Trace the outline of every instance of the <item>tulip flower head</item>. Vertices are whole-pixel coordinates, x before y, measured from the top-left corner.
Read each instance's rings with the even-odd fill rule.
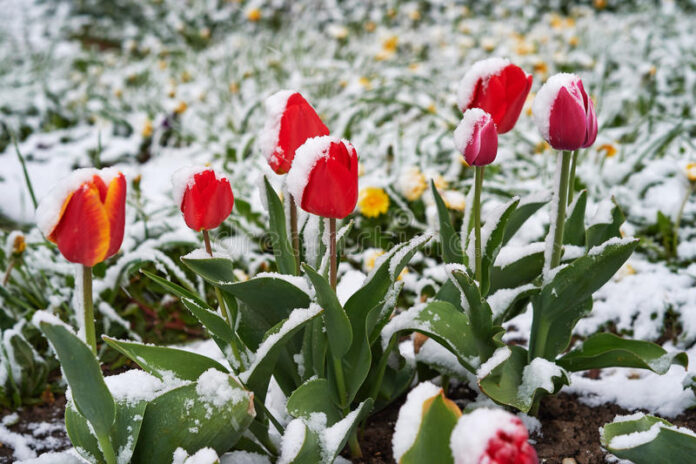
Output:
[[[278,174],[284,174],[288,172],[292,165],[296,150],[309,138],[328,135],[329,131],[319,117],[314,109],[299,92],[284,90],[276,93],[268,98],[265,103],[268,118],[264,129],[260,137],[262,150],[271,168]]]
[[[477,107],[466,110],[460,123],[454,133],[455,145],[457,149],[462,155],[469,166],[484,166],[493,162],[497,154],[498,142],[498,136],[492,116]]]
[[[511,130],[517,121],[525,102],[527,96],[531,88],[533,77],[527,74],[519,67],[502,58],[490,58],[475,63],[464,76],[460,82],[458,90],[458,106],[463,112],[471,108],[479,108],[490,114],[500,135]]]
[[[68,261],[90,267],[114,255],[120,248],[123,239],[125,223],[126,181],[122,173],[113,168],[101,169],[86,168],[76,170],[52,189],[39,205],[36,212],[37,225],[47,239],[56,244],[63,255]]]
[[[538,460],[536,452],[528,442],[528,432],[519,418],[501,409],[494,409],[480,408],[460,418],[451,435],[450,442],[455,464],[537,464]]]
[[[358,160],[356,150],[348,141],[329,136],[310,138],[297,150],[293,165],[288,174],[287,181],[288,190],[303,210],[327,218],[342,219],[352,212],[356,205],[358,197]]]
[[[532,107],[535,122],[544,139],[555,149],[571,151],[592,146],[597,136],[597,120],[593,103],[586,93],[580,78],[573,74],[561,73],[553,76],[544,84],[537,94]]]
[[[234,203],[233,193],[229,180],[209,167],[185,167],[175,172],[172,179],[175,200],[182,212],[187,226],[196,231],[215,229],[231,214]]]

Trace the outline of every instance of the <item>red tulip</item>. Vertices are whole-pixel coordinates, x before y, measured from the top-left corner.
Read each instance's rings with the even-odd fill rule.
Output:
[[[498,135],[496,131],[496,127],[490,115],[484,111],[478,108],[472,108],[465,111],[462,119],[454,133],[455,145],[470,166],[483,166],[492,163],[495,159],[497,153],[498,143]]]
[[[296,157],[287,179],[288,189],[303,210],[323,217],[340,219],[345,217],[353,211],[356,205],[358,196],[358,160],[356,150],[348,141],[329,136],[311,138],[297,150]]]
[[[597,121],[593,103],[586,93],[580,78],[574,74],[563,73],[552,76],[539,91],[534,101],[532,110],[536,124],[545,140],[554,148],[558,150],[575,150],[591,146],[595,141],[597,134]]]
[[[314,137],[328,135],[329,131],[319,117],[314,109],[299,92],[284,90],[276,93],[267,99],[265,103],[268,115],[267,123],[261,137],[262,150],[265,155],[270,166],[277,174],[284,174],[290,170],[297,149],[308,139]]]
[[[123,174],[113,169],[96,170],[88,168],[76,170],[52,190],[42,201],[37,209],[36,218],[38,227],[50,241],[56,243],[60,251],[68,261],[90,266],[101,262],[115,254],[120,248],[123,239],[125,222],[126,182]]]
[[[454,464],[537,464],[538,460],[536,452],[528,442],[528,432],[519,418],[501,409],[494,409],[480,408],[460,418],[451,435],[450,444],[454,457]]]
[[[230,215],[233,207],[234,199],[232,190],[229,180],[208,167],[191,167],[178,170],[172,177],[175,198],[183,214],[187,226],[196,231],[215,229]]]
[[[462,111],[472,108],[480,108],[490,114],[496,125],[499,134],[506,133],[513,128],[520,114],[527,96],[531,88],[533,77],[527,74],[519,67],[502,58],[490,58],[475,63],[465,75],[459,84],[458,95],[458,105]]]

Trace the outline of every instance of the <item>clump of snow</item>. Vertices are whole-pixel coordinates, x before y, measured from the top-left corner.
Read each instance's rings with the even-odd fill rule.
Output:
[[[664,425],[663,423],[657,422],[651,426],[647,431],[639,431],[613,437],[608,446],[613,449],[630,449],[653,441],[659,434]]]
[[[49,236],[58,223],[61,215],[63,206],[67,198],[84,184],[92,181],[94,176],[100,177],[104,183],[108,186],[111,181],[121,173],[116,168],[105,168],[100,170],[93,168],[83,168],[75,170],[68,176],[60,180],[48,193],[40,202],[35,213],[36,224],[39,229],[45,236]]]
[[[174,172],[171,178],[172,184],[172,190],[175,203],[178,207],[181,207],[185,192],[189,188],[193,187],[195,184],[195,175],[207,171],[212,171],[215,175],[216,180],[228,179],[219,173],[211,167],[207,166],[185,166]]]
[[[346,438],[352,426],[356,425],[356,421],[366,402],[363,402],[341,420],[330,427],[324,430],[321,436],[322,446],[322,453],[327,462],[331,461],[335,455],[342,451],[339,449],[341,442]]]
[[[483,124],[491,120],[491,116],[480,108],[471,108],[465,111],[461,120],[454,132],[454,141],[456,149],[462,154],[466,151],[467,147],[471,141],[477,124]]]
[[[418,327],[422,330],[426,331],[430,331],[430,322],[419,320],[422,311],[426,308],[427,304],[416,304],[408,310],[399,314],[391,319],[387,325],[382,329],[381,333],[383,349],[386,349],[390,339],[395,333],[408,328]]]
[[[483,379],[489,375],[493,370],[507,360],[511,356],[512,352],[508,346],[504,346],[497,349],[490,358],[481,365],[477,371],[476,375],[478,379]]]
[[[167,376],[164,381],[144,371],[133,369],[120,374],[108,376],[104,378],[105,382],[115,401],[125,403],[132,407],[142,401],[149,401],[166,392],[189,383],[178,379],[173,376]]]
[[[253,277],[258,278],[270,278],[282,280],[287,282],[298,288],[308,295],[312,296],[314,293],[312,289],[309,285],[307,281],[304,277],[285,274],[278,273],[264,272],[260,272]]]
[[[512,303],[518,296],[527,291],[535,288],[535,284],[526,284],[515,288],[505,288],[497,290],[494,294],[488,296],[487,301],[491,309],[494,318],[501,316],[510,306]]]
[[[533,118],[542,136],[545,140],[549,140],[550,120],[551,112],[555,101],[561,88],[571,86],[580,79],[577,75],[569,73],[559,73],[550,77],[537,93],[532,106],[532,110]]]
[[[344,305],[348,300],[362,285],[365,280],[366,275],[360,271],[356,270],[348,270],[343,276],[339,282],[336,289],[336,293],[340,303]]]
[[[298,418],[290,422],[286,428],[282,441],[281,448],[281,455],[278,460],[278,464],[289,464],[294,460],[304,444],[307,427],[303,421],[304,420]]]
[[[221,464],[271,464],[269,458],[263,455],[245,451],[233,451],[223,455],[221,458]]]
[[[503,268],[525,257],[541,252],[545,250],[545,243],[540,242],[533,243],[521,246],[515,246],[509,245],[502,248],[495,260],[495,266]]]
[[[529,365],[525,366],[523,371],[522,382],[518,389],[518,398],[525,402],[529,401],[533,396],[537,389],[542,389],[550,393],[554,393],[554,387],[553,378],[557,378],[563,376],[563,370],[556,364],[543,358],[534,358]]]
[[[172,464],[214,464],[219,462],[219,458],[215,450],[208,448],[204,448],[199,450],[194,454],[190,456],[188,455],[187,451],[182,448],[178,448],[174,451]]]
[[[201,400],[207,403],[210,403],[217,407],[221,407],[229,403],[235,404],[248,399],[248,395],[242,388],[237,388],[230,384],[230,376],[214,368],[210,368],[199,376],[196,385],[196,392]]]
[[[60,319],[55,315],[45,310],[40,310],[35,312],[33,316],[31,321],[34,326],[39,327],[42,322],[47,323],[51,325],[59,325],[67,329],[70,333],[75,334],[74,329]]]
[[[399,462],[401,458],[412,446],[417,436],[422,419],[424,402],[440,393],[442,389],[430,382],[426,382],[421,383],[410,391],[404,404],[399,411],[399,415],[394,429],[394,433],[392,441],[393,455],[396,462]]]
[[[267,98],[264,103],[266,114],[266,123],[259,135],[258,144],[261,151],[269,163],[275,158],[283,155],[282,150],[278,145],[278,142],[282,117],[286,108],[288,99],[297,92],[294,90],[280,90]]]
[[[462,79],[459,84],[457,96],[457,102],[460,109],[465,109],[471,102],[473,98],[477,83],[481,80],[483,87],[487,86],[489,79],[493,76],[500,74],[504,68],[510,64],[508,59],[497,57],[493,57],[476,62],[467,72]]]
[[[520,429],[524,427],[515,416],[501,409],[478,408],[469,414],[461,416],[451,434],[450,444],[455,464],[479,464],[486,461],[482,459],[490,440],[498,435],[499,430],[512,436],[520,433]]]

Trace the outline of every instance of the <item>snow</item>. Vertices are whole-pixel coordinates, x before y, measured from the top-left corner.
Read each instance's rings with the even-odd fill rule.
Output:
[[[495,266],[498,267],[503,268],[523,258],[545,250],[545,245],[542,241],[520,246],[507,245],[501,249],[495,261]]]
[[[531,401],[536,390],[541,389],[550,393],[554,393],[554,385],[553,378],[558,378],[563,376],[563,370],[556,364],[543,358],[535,358],[523,369],[522,382],[518,389],[518,398],[522,401],[527,402]]]
[[[426,304],[417,304],[406,311],[400,313],[391,319],[381,331],[382,343],[383,349],[386,349],[392,336],[398,332],[409,328],[418,327],[425,331],[430,331],[430,323],[426,321],[422,321],[418,319],[422,311],[426,306]]]
[[[293,419],[286,428],[281,447],[281,454],[278,460],[278,464],[290,464],[294,460],[304,444],[307,428],[302,419]]]
[[[550,77],[537,93],[533,101],[532,110],[533,117],[537,127],[545,140],[549,140],[550,119],[552,108],[560,90],[564,87],[569,88],[574,85],[575,82],[580,80],[577,75],[569,73],[559,73]]]
[[[412,446],[417,436],[422,419],[424,402],[442,392],[441,388],[427,381],[419,384],[410,391],[404,404],[399,411],[399,415],[394,428],[394,434],[392,440],[392,444],[394,460],[399,462],[401,458]]]
[[[220,461],[217,454],[212,448],[204,448],[189,456],[187,452],[182,448],[178,448],[174,451],[172,464],[214,464]]]
[[[199,396],[200,400],[213,405],[218,408],[228,404],[236,404],[245,400],[249,401],[249,394],[239,387],[235,387],[230,384],[231,376],[216,369],[211,368],[200,375],[196,383],[196,392]]]
[[[264,103],[266,114],[266,123],[259,135],[258,144],[261,151],[269,163],[275,157],[283,155],[277,151],[281,148],[277,146],[282,117],[285,111],[288,99],[297,92],[293,90],[280,90],[267,98]]]
[[[494,318],[500,317],[509,307],[514,300],[521,294],[537,287],[533,284],[526,284],[515,288],[497,290],[494,294],[488,296],[487,301],[491,309]]]
[[[150,401],[162,394],[189,383],[181,380],[177,379],[172,375],[162,380],[144,371],[133,369],[116,375],[106,376],[104,379],[115,401],[124,403],[130,406],[134,406],[141,401]]]
[[[470,103],[473,97],[477,82],[481,79],[484,89],[488,84],[488,80],[492,77],[499,74],[504,68],[510,64],[508,59],[496,57],[485,59],[475,63],[469,69],[459,83],[457,97],[457,103],[460,109],[465,109]]]
[[[328,461],[341,451],[340,447],[340,443],[347,435],[351,427],[355,425],[357,418],[366,403],[362,402],[355,409],[348,414],[341,420],[325,430],[324,431],[321,437],[322,441],[323,454],[324,458]]]
[[[486,461],[482,459],[487,448],[489,440],[497,436],[498,432],[502,431],[511,435],[516,434],[522,425],[514,422],[515,416],[501,409],[479,408],[472,412],[461,416],[451,434],[450,444],[455,464],[479,464]]]
[[[23,460],[17,462],[17,464],[84,464],[87,462],[80,457],[74,449],[62,452],[50,452],[42,454],[39,458],[18,458]]]
[[[491,120],[491,116],[480,108],[471,108],[465,111],[462,118],[454,132],[454,141],[456,149],[461,153],[464,154],[468,146],[471,141],[477,124],[482,125]]]
[[[610,448],[619,450],[622,449],[628,449],[643,445],[652,441],[657,437],[664,424],[658,422],[645,431],[641,431],[623,435],[618,435],[612,438],[609,444]]]
[[[270,278],[282,280],[291,284],[310,296],[314,295],[313,289],[309,285],[307,281],[304,277],[278,273],[262,272],[255,275],[255,278]]]
[[[45,310],[40,310],[35,312],[33,316],[31,321],[34,326],[39,327],[42,322],[52,325],[59,325],[67,329],[72,333],[75,334],[75,332],[72,327],[71,327],[60,319],[55,315]]]
[[[271,461],[265,456],[258,454],[245,451],[233,451],[223,455],[220,460],[221,464],[271,464]]]
[[[491,357],[480,366],[476,374],[477,378],[481,380],[488,376],[493,370],[507,360],[511,356],[512,352],[508,346],[504,346],[497,349],[496,350]]]
[[[92,168],[83,168],[75,170],[68,176],[60,180],[43,198],[38,205],[35,216],[37,226],[42,233],[48,237],[59,222],[61,215],[63,206],[67,198],[84,183],[91,182],[94,176],[99,176],[104,182],[108,186],[111,181],[120,174],[116,168],[107,168],[99,170]]]
[[[366,275],[360,271],[356,270],[348,270],[343,276],[337,285],[336,292],[338,298],[341,305],[344,305],[348,300],[362,285],[365,280]]]
[[[312,171],[318,160],[329,157],[329,148],[332,143],[343,143],[347,148],[349,152],[354,150],[353,146],[348,141],[332,136],[321,136],[308,139],[304,144],[297,149],[295,155],[292,166],[287,176],[286,181],[288,190],[294,197],[298,205],[301,204],[304,190],[309,180]]]
[[[171,175],[173,197],[176,205],[181,207],[185,193],[188,188],[192,188],[195,184],[195,175],[207,171],[212,171],[215,175],[216,180],[220,181],[228,178],[215,171],[212,167],[206,166],[186,166],[180,168]]]

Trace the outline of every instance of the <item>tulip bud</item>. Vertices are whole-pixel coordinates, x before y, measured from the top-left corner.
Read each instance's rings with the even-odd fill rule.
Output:
[[[123,239],[125,223],[126,182],[124,175],[112,168],[98,170],[90,168],[76,170],[54,187],[38,206],[36,213],[37,225],[47,239],[57,244],[60,251],[68,261],[88,266],[92,266],[115,254],[120,248]]]
[[[519,67],[502,58],[491,58],[476,62],[464,76],[459,85],[458,94],[458,105],[463,112],[471,108],[480,108],[491,115],[499,134],[506,133],[513,128],[520,114],[532,84],[533,77],[527,74]]]
[[[323,217],[341,219],[345,217],[353,211],[356,205],[358,197],[358,160],[356,150],[348,141],[329,136],[310,138],[297,150],[294,162],[288,174],[287,181],[288,190],[303,210]]]
[[[182,212],[187,226],[196,231],[215,229],[231,214],[234,202],[232,190],[229,180],[209,167],[185,167],[175,172],[172,179],[175,200]]]
[[[457,149],[462,155],[469,166],[484,166],[492,163],[495,159],[497,153],[498,143],[498,137],[493,119],[489,114],[478,108],[473,108],[465,111],[461,121],[454,133],[455,145]]]
[[[482,463],[495,464],[537,464],[538,460],[536,452],[528,442],[528,432],[519,418],[501,409],[480,408],[460,418],[451,435],[450,442],[455,464],[478,464]]]
[[[319,117],[314,109],[303,97],[299,92],[284,90],[276,93],[268,98],[265,103],[267,114],[267,121],[263,131],[260,136],[261,149],[265,156],[271,168],[278,174],[288,173],[292,165],[296,150],[309,138],[328,135],[329,131]]]
[[[535,122],[544,139],[555,149],[571,151],[591,146],[595,141],[597,134],[597,121],[593,103],[586,93],[580,78],[573,74],[561,73],[553,76],[544,84],[537,94],[533,104],[532,110]]]

